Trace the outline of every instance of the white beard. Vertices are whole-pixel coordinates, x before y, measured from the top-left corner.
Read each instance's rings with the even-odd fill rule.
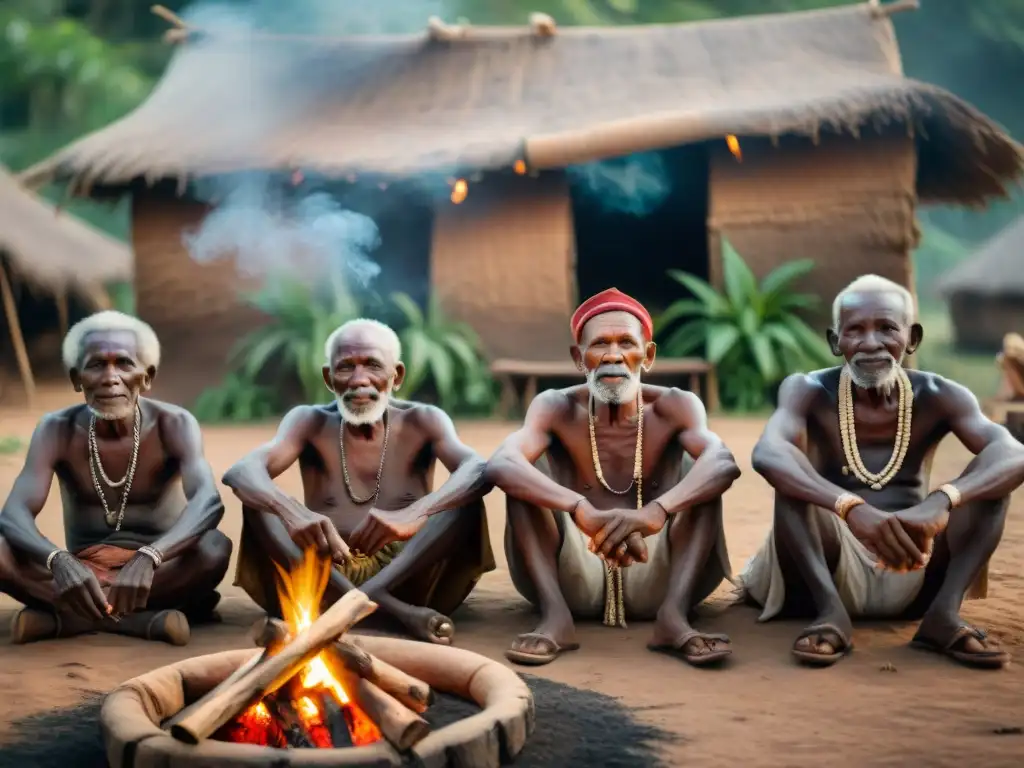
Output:
[[[361,410],[353,410],[344,401],[340,394],[335,397],[341,417],[345,423],[354,426],[361,426],[374,424],[382,420],[389,403],[392,387],[389,383],[387,391],[381,394],[378,399]]]
[[[135,413],[137,401],[126,402],[122,405],[118,405],[106,410],[100,410],[90,405],[89,410],[96,419],[106,421],[121,421],[132,417]]]
[[[636,400],[641,383],[639,372],[630,372],[627,378],[620,383],[610,384],[598,378],[597,369],[587,372],[587,382],[591,395],[599,402],[612,405],[619,405]]]
[[[893,364],[888,370],[876,375],[865,375],[853,365],[847,364],[846,368],[850,375],[852,382],[859,388],[867,390],[873,390],[887,397],[892,393],[896,386],[902,363],[893,359]],[[855,354],[853,362],[858,358]]]

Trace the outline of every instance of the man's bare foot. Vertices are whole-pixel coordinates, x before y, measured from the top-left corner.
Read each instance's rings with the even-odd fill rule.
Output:
[[[655,625],[652,638],[648,646],[650,650],[666,653],[680,658],[694,666],[702,666],[723,661],[732,653],[730,639],[723,634],[702,633],[693,629],[682,614],[676,610],[660,610]]]
[[[574,625],[571,614],[544,617],[534,631],[517,636],[505,654],[508,659],[515,663],[534,666],[547,664],[556,659],[561,653],[577,650],[580,645],[576,642]]]
[[[442,645],[451,645],[455,630],[453,621],[448,617],[432,609],[425,607],[409,606],[398,618],[406,627],[413,636],[420,640]]]
[[[838,608],[819,617],[816,621],[801,632],[794,643],[792,650],[794,657],[802,663],[812,666],[830,666],[848,654],[853,649],[852,638],[853,625],[845,608]]]
[[[98,630],[96,623],[69,613],[59,614],[55,611],[35,608],[23,608],[16,613],[11,622],[11,644],[23,644],[51,639],[71,637]]]
[[[1004,667],[1011,660],[1008,652],[999,648],[988,637],[986,631],[965,623],[957,615],[951,620],[947,617],[937,617],[926,616],[910,644],[914,647],[942,654],[966,666],[976,668],[995,669]]]
[[[104,622],[104,631],[154,641],[159,641],[178,646],[186,645],[190,639],[190,627],[186,616],[178,610],[164,610],[160,611],[144,611],[127,615],[117,620],[111,619]]]

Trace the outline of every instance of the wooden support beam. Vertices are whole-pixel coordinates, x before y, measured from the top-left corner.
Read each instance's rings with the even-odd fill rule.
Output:
[[[35,397],[35,384],[23,335],[17,311],[17,306],[6,268],[0,263],[0,291],[15,353],[30,409],[34,407]]]

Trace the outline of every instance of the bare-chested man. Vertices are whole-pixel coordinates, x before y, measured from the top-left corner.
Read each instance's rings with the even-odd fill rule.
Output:
[[[336,399],[331,405],[295,407],[284,419],[274,440],[245,457],[227,472],[223,480],[244,503],[244,520],[237,581],[265,611],[279,613],[272,560],[288,568],[311,546],[335,560],[326,598],[332,601],[356,585],[420,640],[449,644],[455,629],[449,614],[464,601],[482,574],[494,569],[482,499],[490,487],[485,478],[486,462],[460,440],[449,417],[436,407],[391,399],[405,376],[400,341],[392,329],[373,320],[358,319],[339,327],[326,342],[323,377]],[[272,480],[299,461],[305,498],[301,503],[282,492]],[[452,475],[432,493],[435,466],[439,460]]]
[[[505,655],[521,664],[547,664],[564,651],[577,649],[573,619],[604,617],[606,625],[624,625],[624,618],[657,619],[649,648],[672,653],[695,665],[720,661],[730,653],[728,638],[692,630],[687,614],[730,574],[722,524],[721,496],[741,474],[730,452],[707,427],[705,410],[696,395],[675,389],[641,385],[641,373],[655,363],[651,317],[639,303],[613,288],[584,301],[570,321],[575,343],[570,354],[588,383],[539,395],[529,407],[523,427],[506,440],[489,462],[489,477],[509,497],[505,544],[511,575],[518,591],[541,611],[541,622],[534,631],[517,637]],[[685,467],[687,454],[695,461]]]
[[[0,590],[26,605],[12,621],[12,642],[23,643],[99,630],[182,645],[190,639],[189,621],[212,620],[219,595],[215,590],[226,573],[233,545],[217,528],[224,511],[212,470],[204,458],[200,427],[192,415],[180,408],[140,396],[150,389],[159,364],[160,344],[149,325],[119,312],[108,311],[89,316],[70,329],[63,344],[63,361],[75,390],[83,393],[85,403],[44,416],[34,432],[22,470],[0,514]],[[66,550],[59,547],[42,535],[35,522],[47,498],[55,474],[62,498]]]
[[[829,340],[835,354],[846,360],[842,367],[788,377],[780,390],[778,406],[753,454],[754,467],[775,489],[773,533],[739,578],[749,597],[764,607],[761,620],[784,614],[814,616],[814,622],[799,635],[792,652],[802,663],[832,664],[851,649],[852,617],[922,618],[913,645],[943,653],[962,663],[978,667],[1000,667],[1009,660],[980,630],[961,621],[959,611],[966,592],[986,565],[1002,535],[1010,493],[1024,481],[1024,448],[1002,428],[984,417],[974,396],[967,389],[936,374],[903,369],[902,362],[923,339],[910,292],[890,281],[870,274],[855,281],[836,297]],[[976,456],[960,476],[932,491],[929,475],[935,448],[951,432]]]

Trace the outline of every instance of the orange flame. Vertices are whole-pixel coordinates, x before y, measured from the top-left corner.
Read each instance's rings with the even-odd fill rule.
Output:
[[[742,153],[738,139],[735,135],[729,134],[725,138],[728,149],[739,162],[742,162]]]
[[[521,159],[517,159],[514,164],[513,167],[514,172],[518,175],[526,175],[527,169],[525,161]]]
[[[468,194],[468,184],[465,179],[457,179],[453,185],[451,196],[451,202],[454,204],[460,204],[465,200]]]

